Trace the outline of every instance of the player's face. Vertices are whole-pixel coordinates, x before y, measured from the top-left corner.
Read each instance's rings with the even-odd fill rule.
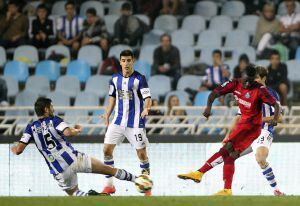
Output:
[[[96,17],[95,16],[91,14],[87,14],[86,17],[87,15],[87,21],[89,25],[90,23],[90,25],[95,23]]]
[[[51,116],[55,115],[54,114],[54,108],[52,102],[50,106],[51,107],[46,107],[45,110],[45,115],[46,117]]]
[[[275,68],[279,65],[280,61],[280,56],[278,55],[271,55],[271,59],[270,60],[272,67],[273,68]]]
[[[270,20],[274,18],[274,13],[275,15],[274,11],[275,12],[273,8],[274,7],[269,6],[265,6],[263,10],[263,14],[266,19]]]
[[[173,96],[170,101],[170,105],[171,107],[175,106],[179,106],[179,100],[177,96]]]
[[[244,88],[248,88],[255,80],[255,78],[251,77],[248,76],[245,70],[242,74],[242,83]]]
[[[37,16],[41,19],[45,19],[47,15],[47,11],[44,9],[38,9],[37,12]]]
[[[221,58],[220,54],[216,53],[214,54],[213,55],[213,63],[218,65],[221,64]]]
[[[168,36],[164,36],[161,40],[161,45],[163,49],[168,49],[171,45],[171,41],[169,37]]]
[[[126,72],[131,72],[133,69],[134,59],[130,56],[121,56],[120,62],[121,68],[122,66],[122,71],[128,73]]]
[[[69,4],[70,5],[67,5],[65,9],[67,14],[67,16],[75,16],[75,9],[73,5]]]
[[[295,2],[293,1],[286,1],[285,4],[288,14],[292,14],[294,12],[295,8]]]

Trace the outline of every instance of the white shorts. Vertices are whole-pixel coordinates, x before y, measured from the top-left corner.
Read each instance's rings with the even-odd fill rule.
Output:
[[[255,152],[257,148],[262,146],[267,148],[270,149],[273,139],[273,134],[268,131],[264,129],[262,129],[261,132],[260,136],[253,142],[251,146],[252,146],[252,147]]]
[[[136,149],[142,149],[148,146],[149,144],[148,138],[146,137],[146,133],[144,128],[133,128],[123,127],[118,125],[112,124],[110,124],[105,135],[104,144],[118,144],[122,143],[125,138],[126,137],[130,144]]]
[[[78,152],[77,157],[77,159],[63,172],[56,175],[54,175],[54,179],[57,181],[59,186],[64,190],[69,190],[75,188],[78,184],[78,180],[77,173],[90,173],[92,172],[91,159],[90,157],[83,153]]]

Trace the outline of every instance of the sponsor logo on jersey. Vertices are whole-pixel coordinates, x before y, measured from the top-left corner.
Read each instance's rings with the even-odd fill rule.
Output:
[[[248,91],[245,95],[245,96],[248,100],[250,97],[250,95]]]

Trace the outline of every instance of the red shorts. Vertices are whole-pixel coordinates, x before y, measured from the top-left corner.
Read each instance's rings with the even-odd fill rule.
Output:
[[[257,125],[241,124],[237,124],[230,134],[229,137],[223,140],[223,143],[232,142],[234,150],[237,151],[241,152],[240,153],[246,149],[252,144],[254,140],[258,138],[261,132],[261,125]]]

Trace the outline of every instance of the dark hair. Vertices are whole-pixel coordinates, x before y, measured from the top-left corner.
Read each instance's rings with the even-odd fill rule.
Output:
[[[86,14],[90,14],[94,16],[98,15],[97,14],[97,12],[95,8],[88,8],[86,12]]]
[[[270,57],[274,55],[276,55],[280,56],[280,53],[276,50],[272,50],[270,53]]]
[[[257,72],[256,67],[254,64],[251,64],[247,66],[245,71],[248,77],[256,78],[255,77]]]
[[[37,116],[43,116],[45,112],[45,108],[49,108],[52,102],[52,100],[48,98],[43,97],[39,97],[36,101],[34,105],[35,112]]]
[[[248,64],[250,62],[248,57],[247,54],[241,54],[239,58],[239,62],[244,61]]]
[[[123,50],[120,54],[120,60],[122,56],[132,56],[130,57],[134,58],[134,55],[132,51],[128,50]]]
[[[268,70],[264,67],[260,66],[256,66],[256,71],[257,75],[261,78],[267,77],[268,73]]]
[[[219,54],[222,58],[222,51],[218,49],[217,49],[212,52],[213,56],[215,54]]]
[[[121,10],[132,11],[132,7],[131,3],[127,2],[126,2],[122,4]]]
[[[12,4],[16,6],[18,9],[17,8],[18,12],[22,12],[22,8],[23,6],[22,2],[21,2],[17,0],[10,0],[8,3],[8,5]]]
[[[43,9],[47,11],[48,13],[48,10],[45,4],[39,4],[36,9],[36,10]]]
[[[170,35],[166,33],[165,33],[160,36],[160,40],[161,42],[164,37],[168,37],[171,43],[172,41],[172,39]]]
[[[71,5],[75,7],[75,5],[74,1],[70,1],[72,0],[68,1],[65,3],[65,8],[69,5]]]

